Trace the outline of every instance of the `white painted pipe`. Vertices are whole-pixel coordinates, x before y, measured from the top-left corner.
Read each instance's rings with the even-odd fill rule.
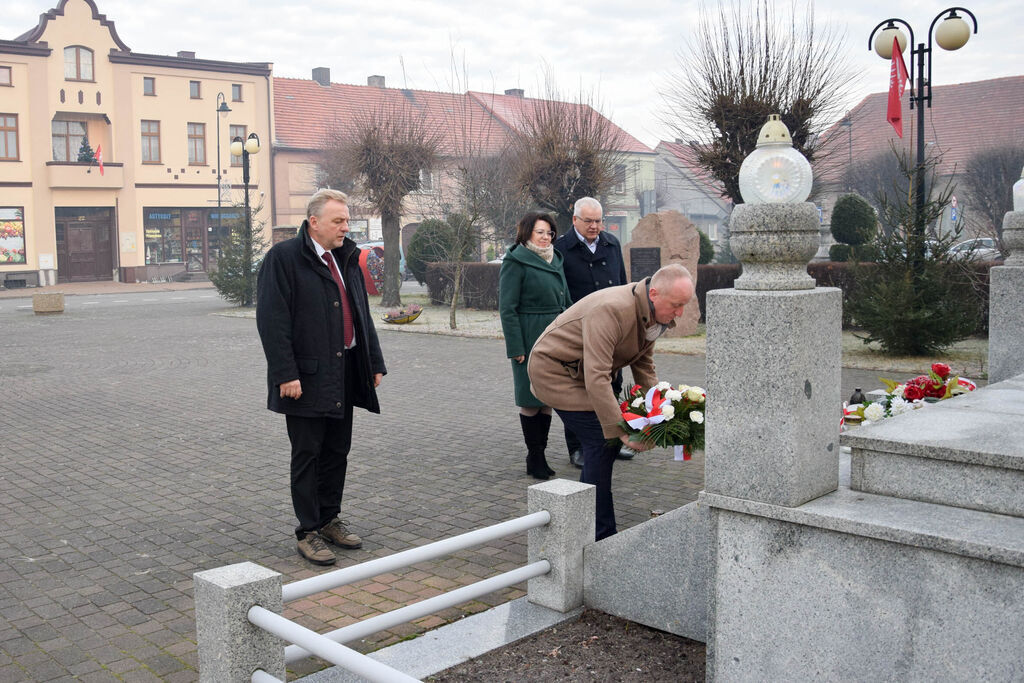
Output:
[[[282,587],[283,601],[288,602],[406,567],[499,539],[548,524],[551,518],[549,511],[540,511],[528,515],[384,557],[287,584]]]
[[[306,650],[332,663],[356,674],[374,683],[420,683],[418,680],[302,626],[258,605],[249,609],[247,616],[251,623],[288,642],[299,644]]]
[[[322,636],[338,643],[351,642],[372,634],[415,619],[432,614],[532,578],[546,574],[550,571],[550,563],[546,560],[541,560],[520,568],[492,577],[350,625],[325,634]],[[310,651],[298,644],[285,647],[285,663],[290,664],[318,653]]]

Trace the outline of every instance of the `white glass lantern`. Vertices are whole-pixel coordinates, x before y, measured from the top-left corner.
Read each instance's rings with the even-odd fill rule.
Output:
[[[1022,169],[1021,178],[1014,184],[1012,189],[1013,195],[1013,211],[1020,212],[1024,211],[1024,169]]]
[[[812,174],[810,165],[806,158],[793,148],[790,133],[778,114],[772,114],[760,132],[756,148],[742,163],[739,174],[739,188],[744,201],[751,204],[776,203],[796,203],[805,201],[809,195],[812,183]]]

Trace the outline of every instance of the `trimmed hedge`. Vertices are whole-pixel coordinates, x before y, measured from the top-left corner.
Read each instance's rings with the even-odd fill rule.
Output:
[[[498,287],[501,264],[463,262],[462,267],[461,304],[468,308],[494,310],[498,309]],[[426,270],[426,282],[431,303],[435,305],[450,305],[453,291],[454,273],[454,263],[428,263]]]
[[[498,306],[498,284],[501,265],[488,263],[463,263],[462,305],[468,308],[496,310]],[[837,287],[843,292],[843,329],[851,327],[848,302],[857,293],[852,264],[841,262],[812,262],[806,269],[820,287]],[[698,266],[696,295],[699,302],[701,314],[700,321],[705,322],[707,291],[731,288],[741,273],[741,264],[730,264],[707,264]],[[969,266],[973,272],[974,288],[963,290],[963,296],[972,298],[982,313],[977,334],[988,334],[989,269],[999,263],[973,262]],[[426,282],[432,305],[450,305],[452,289],[452,263],[428,263],[426,273]],[[862,273],[869,275],[875,264],[865,263],[859,266]]]

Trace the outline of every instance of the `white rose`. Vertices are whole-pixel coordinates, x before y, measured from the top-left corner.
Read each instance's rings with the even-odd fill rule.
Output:
[[[698,411],[690,411],[689,416],[690,420],[695,423],[700,424],[704,422],[704,416],[702,412]]]
[[[894,397],[890,403],[889,411],[892,416],[898,415],[909,411],[914,408],[913,404],[900,397]]]
[[[882,420],[885,416],[885,408],[879,403],[870,403],[864,410],[864,418],[872,422]]]
[[[900,398],[904,398],[905,385],[901,384],[895,387],[891,393],[892,396]]]
[[[692,386],[687,389],[686,394],[687,399],[693,402],[698,403],[704,401],[704,391],[701,387],[697,386]]]
[[[630,405],[635,408],[639,408],[645,404],[645,399],[642,397],[638,397],[633,400]]]
[[[689,385],[681,384],[678,387],[678,391],[682,393],[684,393],[690,388]]]
[[[657,391],[664,391],[672,388],[668,382],[662,381],[657,383],[655,387]]]
[[[661,413],[666,420],[670,420],[674,417],[675,411],[674,406],[667,402],[661,405]]]
[[[665,399],[674,402],[682,400],[683,393],[674,389],[669,389],[665,394]]]

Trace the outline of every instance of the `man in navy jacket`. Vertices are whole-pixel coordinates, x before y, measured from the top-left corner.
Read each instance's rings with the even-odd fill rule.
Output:
[[[628,283],[619,241],[613,236],[604,231],[603,210],[600,202],[591,197],[582,197],[574,203],[573,231],[566,232],[555,241],[554,246],[563,256],[563,269],[573,303],[598,290]],[[573,466],[582,467],[581,444],[575,434],[566,426],[565,431],[566,444]],[[614,378],[613,389],[617,395],[621,392],[622,375],[620,370]],[[623,448],[618,457],[628,459],[633,458],[633,452]]]
[[[337,559],[324,540],[344,548],[361,548],[362,541],[339,518],[352,434],[353,406],[380,413],[376,391],[386,370],[375,328],[370,318],[368,300],[359,263],[359,249],[347,236],[350,218],[346,194],[333,190],[320,190],[308,201],[307,216],[295,238],[279,243],[266,254],[258,275],[256,320],[268,367],[268,409],[285,415],[291,447],[291,496],[298,524],[295,530],[299,555],[316,564],[333,564]]]

